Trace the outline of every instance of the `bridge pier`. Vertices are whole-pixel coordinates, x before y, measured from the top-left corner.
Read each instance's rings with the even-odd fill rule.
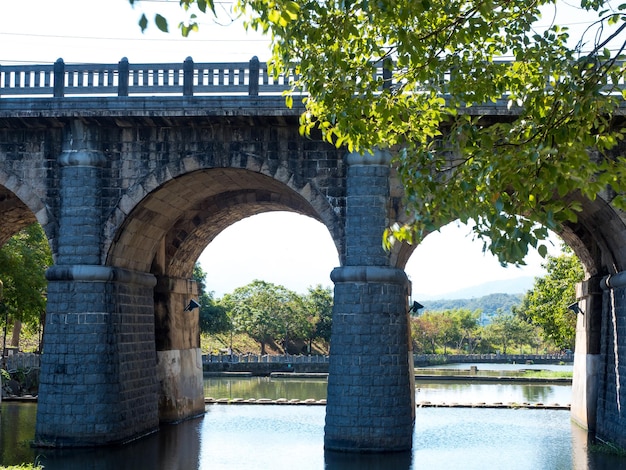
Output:
[[[159,275],[154,295],[155,309],[155,324],[157,359],[157,372],[160,385],[159,402],[159,417],[162,422],[175,422],[204,413],[204,399],[202,357],[200,345],[199,317],[198,310],[183,311],[191,298],[197,298],[197,289],[195,282],[185,279],[175,279]]]
[[[616,274],[605,277],[600,284],[603,290],[601,359],[603,367],[599,369],[599,388],[597,408],[597,419],[595,433],[597,439],[614,444],[626,450],[626,338],[624,334],[626,330],[626,270]]]
[[[571,413],[572,420],[591,433],[595,432],[596,426],[596,416],[601,358],[602,298],[602,292],[600,288],[600,278],[595,276],[577,285],[577,300],[580,311],[577,316],[576,338],[572,390]]]
[[[158,426],[156,355],[154,340],[153,275],[100,265],[102,245],[101,237],[103,169],[106,159],[100,148],[98,130],[85,126],[77,119],[67,128],[62,152],[59,157],[60,173],[60,205],[57,263],[48,270],[48,299],[40,380],[35,441],[37,445],[58,447],[93,446],[124,442],[156,430]]]
[[[69,266],[54,266],[48,270],[48,304],[40,378],[35,441],[37,446],[67,447],[97,446],[125,442],[158,429],[156,358],[153,338],[154,332],[153,296],[154,276],[103,266],[73,265]]]
[[[325,449],[348,452],[376,452],[405,451],[411,448],[415,415],[414,402],[414,384],[407,302],[410,284],[404,271],[388,266],[388,258],[382,247],[382,234],[387,221],[387,207],[389,199],[389,155],[382,152],[364,155],[350,154],[347,159],[346,250],[345,266],[333,270],[331,277],[335,284],[325,430]]]

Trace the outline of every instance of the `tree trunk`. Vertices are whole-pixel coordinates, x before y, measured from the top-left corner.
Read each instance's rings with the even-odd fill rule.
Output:
[[[19,343],[22,325],[21,321],[17,320],[15,320],[13,325],[11,341],[11,343],[10,341],[11,347],[19,348]]]

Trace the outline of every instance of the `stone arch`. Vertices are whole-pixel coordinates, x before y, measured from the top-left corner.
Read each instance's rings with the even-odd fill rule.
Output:
[[[567,245],[571,247],[583,264],[587,278],[617,273],[626,270],[626,215],[615,210],[611,204],[601,197],[591,201],[578,197],[583,209],[576,223],[567,223],[559,233]]]
[[[320,213],[312,202],[321,200],[310,196],[312,191],[309,183],[298,191],[290,187],[291,178],[287,177],[286,182],[258,172],[240,168],[211,168],[194,170],[168,179],[133,205],[110,245],[105,263],[126,272],[150,273],[156,280],[153,293],[154,307],[154,333],[157,358],[157,375],[160,386],[159,399],[159,416],[162,421],[176,421],[203,411],[201,352],[199,338],[199,319],[197,313],[186,312],[183,307],[198,294],[196,285],[191,279],[194,265],[206,245],[227,227],[244,218],[264,212],[278,210],[295,212],[324,222],[324,212]]]
[[[611,198],[606,195],[599,195],[593,202],[578,195],[572,195],[564,200],[570,202],[575,200],[581,204],[582,210],[578,215],[578,221],[564,224],[561,229],[555,231],[574,252],[581,261],[587,278],[617,273],[626,270],[626,215],[613,207],[610,202]],[[391,254],[395,266],[403,269],[417,245],[402,243],[394,247]],[[406,215],[400,214],[399,219],[400,223],[407,221]]]
[[[0,247],[6,243],[13,235],[25,227],[36,222],[40,223],[48,235],[48,239],[52,239],[51,232],[53,232],[52,226],[49,222],[50,218],[48,209],[43,202],[27,184],[15,178],[8,177],[4,172],[0,172],[0,211],[2,222],[0,225]]]
[[[145,195],[141,201],[132,206],[115,239],[110,241],[106,264],[127,269],[148,272],[154,269],[158,272],[179,277],[189,276],[195,262],[208,243],[224,229],[239,220],[259,213],[276,210],[290,211],[311,217],[325,224],[330,229],[336,244],[341,244],[338,235],[342,231],[333,212],[326,203],[319,209],[320,197],[314,195],[309,184],[297,192],[283,182],[260,173],[238,168],[214,168],[194,171],[168,180],[157,189]]]

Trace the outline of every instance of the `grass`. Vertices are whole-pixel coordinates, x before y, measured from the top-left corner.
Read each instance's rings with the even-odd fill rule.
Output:
[[[211,353],[215,355],[223,353],[230,347],[231,341],[230,333],[210,335],[201,334],[201,349],[203,354],[207,354]],[[260,354],[260,344],[256,341],[246,334],[234,334],[232,337],[232,348],[234,354]],[[283,350],[275,341],[270,341],[265,344],[265,353],[269,355],[280,355],[285,354]],[[328,354],[328,345],[321,341],[314,341],[312,347],[311,354]],[[293,355],[295,351],[302,351],[306,344],[302,341],[290,343],[290,351]]]
[[[524,370],[523,377],[532,378],[546,378],[550,379],[557,378],[567,378],[571,379],[573,376],[573,372],[569,371],[562,371],[540,370],[534,370],[528,369]]]
[[[202,334],[201,337],[201,349],[203,354],[219,354],[219,352],[229,348],[231,343],[231,337],[229,333],[210,335]],[[260,354],[260,347],[259,343],[250,338],[248,335],[242,334],[234,334],[232,337],[232,347],[234,353],[245,353],[250,352],[254,354]],[[267,352],[270,353],[271,349],[269,345],[266,345]]]

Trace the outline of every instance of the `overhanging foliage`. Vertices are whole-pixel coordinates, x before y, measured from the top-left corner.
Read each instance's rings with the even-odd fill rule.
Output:
[[[572,48],[567,29],[556,25],[538,28],[541,9],[556,3],[551,0],[453,0],[442,2],[403,0],[271,0],[238,0],[234,11],[243,16],[247,26],[271,35],[274,72],[295,68],[299,77],[292,90],[307,90],[306,111],[301,118],[301,132],[306,135],[318,128],[328,142],[362,153],[377,148],[393,149],[397,168],[405,189],[407,213],[405,221],[389,227],[383,239],[388,249],[396,239],[415,243],[452,220],[472,221],[474,233],[503,262],[522,263],[530,245],[545,256],[548,228],[557,231],[564,222],[576,222],[584,199],[593,200],[608,187],[615,208],[626,209],[626,158],[610,152],[623,137],[624,122],[614,114],[624,97],[623,32],[626,28],[625,3],[615,7],[606,0],[580,0],[581,14],[594,16],[600,26],[613,29],[606,36],[598,36],[587,50],[584,36]],[[479,106],[498,102],[506,104],[510,112],[507,122],[490,123],[481,114]],[[180,0],[185,10],[214,11],[212,0]],[[190,13],[190,22],[179,25],[184,36],[197,29],[196,14]],[[167,20],[158,14],[154,23],[166,32]],[[141,27],[146,28],[148,21],[142,16]]]

